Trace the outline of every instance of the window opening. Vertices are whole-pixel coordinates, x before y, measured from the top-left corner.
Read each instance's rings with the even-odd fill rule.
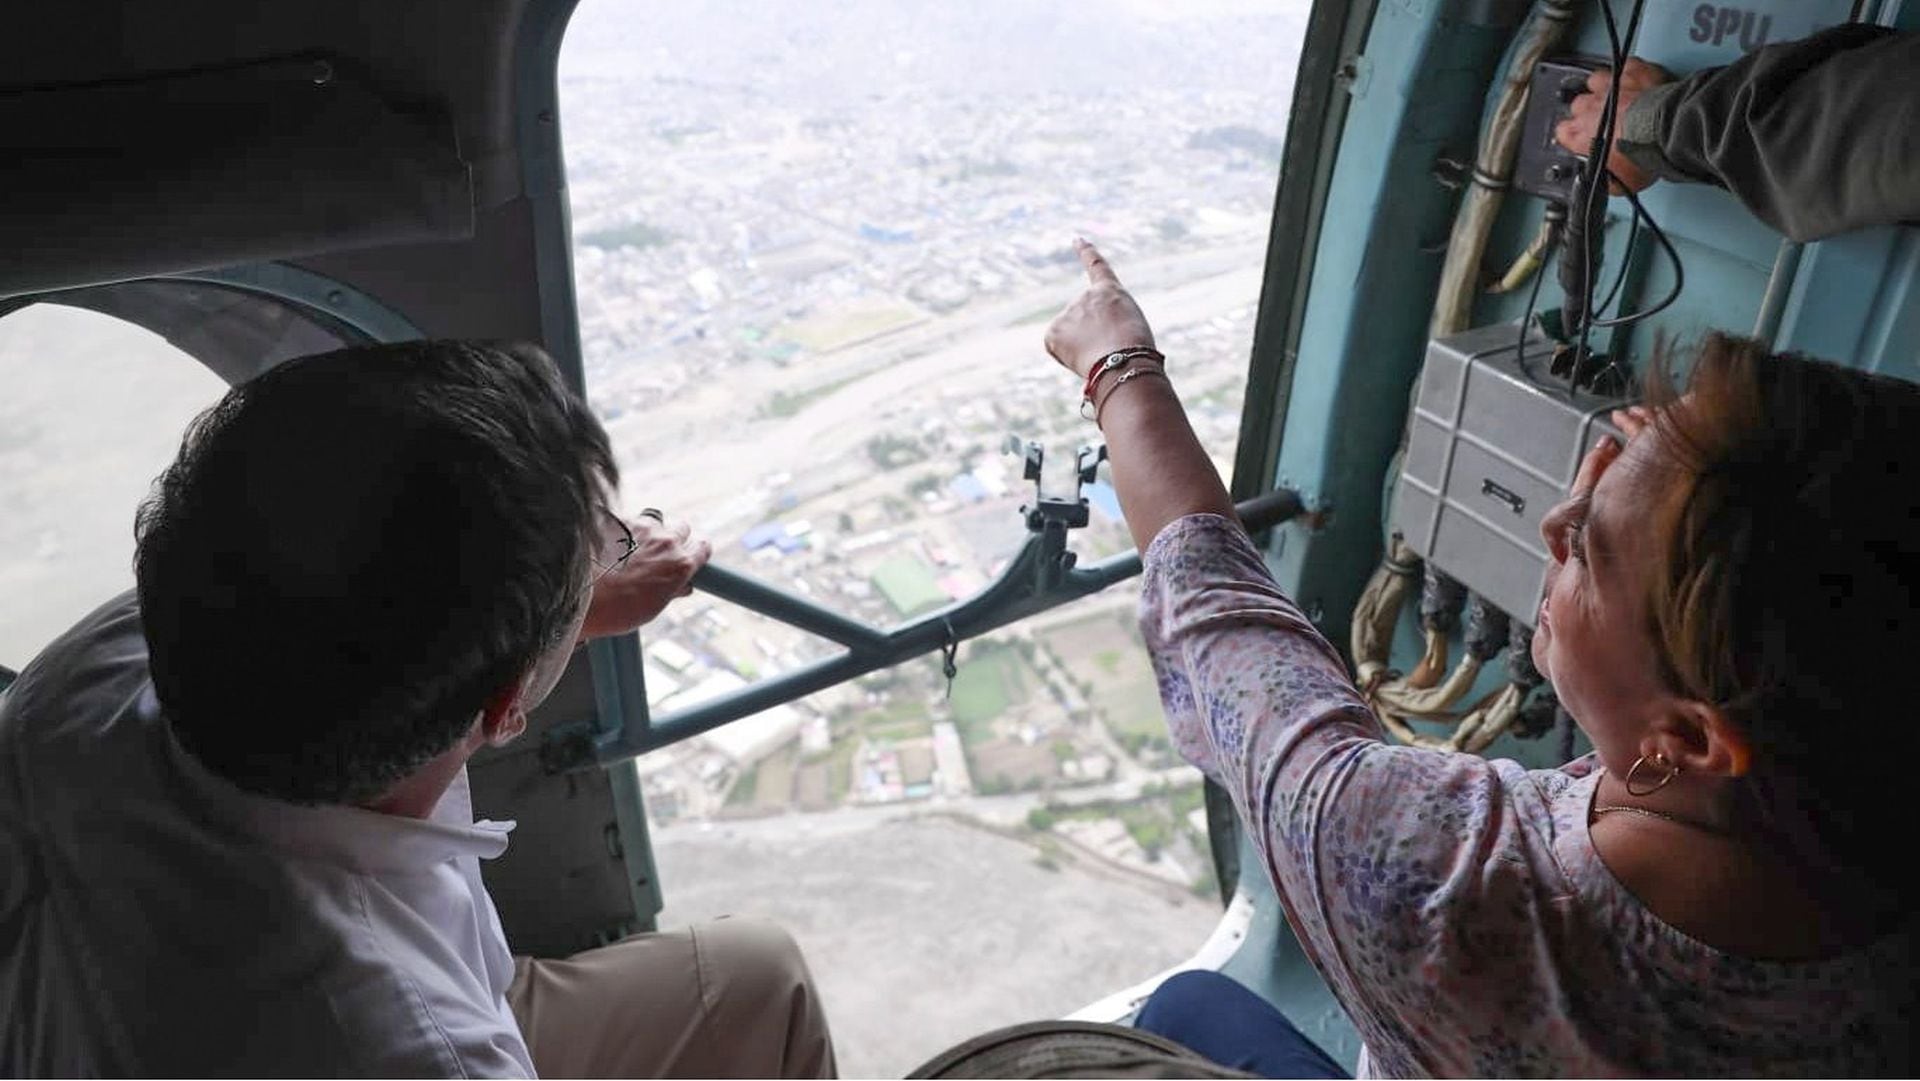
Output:
[[[1017,509],[1033,498],[1007,437],[1042,441],[1063,488],[1074,446],[1098,435],[1077,413],[1077,385],[1041,351],[1044,325],[1077,290],[1076,231],[1101,243],[1149,311],[1200,434],[1225,472],[1232,462],[1287,105],[1309,6],[1305,0],[1212,3],[1171,13],[1151,4],[764,6],[585,0],[571,22],[560,73],[585,385],[620,458],[629,510],[659,506],[713,540],[716,562],[883,628],[977,592],[1026,538]],[[900,1073],[952,1040],[1004,1022],[1067,1013],[1187,955],[1216,921],[1198,776],[1173,758],[1134,621],[1131,582],[961,645],[950,699],[937,653],[801,699],[639,758],[670,924],[743,909],[782,919],[808,949],[853,1074]],[[699,594],[648,628],[643,638],[647,693],[657,715],[835,653],[834,644]],[[1083,564],[1130,548],[1108,486],[1091,488],[1092,525],[1072,535]]]
[[[345,318],[367,322],[380,331],[411,328],[361,294],[290,266],[269,263],[187,276],[137,280],[0,301],[0,375],[8,390],[0,404],[0,625],[0,664],[15,670],[94,607],[132,586],[133,524],[138,504],[175,455],[189,421],[237,383],[292,357],[339,348],[370,336]],[[304,292],[346,305],[338,319],[297,298]]]
[[[0,398],[0,619],[0,663],[18,669],[86,613],[133,585],[134,514],[150,485],[174,458],[188,421],[224,394],[228,385],[204,365],[150,331],[106,314],[53,304],[34,304],[0,318],[0,379],[8,389]]]

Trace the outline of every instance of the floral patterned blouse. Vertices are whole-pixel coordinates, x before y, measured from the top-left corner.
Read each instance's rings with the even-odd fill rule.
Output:
[[[1721,952],[1660,921],[1613,877],[1591,844],[1586,822],[1600,772],[1588,758],[1554,771],[1390,744],[1351,682],[1341,658],[1278,587],[1240,527],[1217,516],[1196,514],[1168,525],[1146,552],[1141,620],[1174,740],[1184,756],[1230,791],[1304,949],[1353,1020],[1365,1045],[1360,1070],[1377,1076],[1872,1075],[1908,1072],[1914,995],[1913,934],[1893,935],[1862,951],[1815,963],[1763,962]]]

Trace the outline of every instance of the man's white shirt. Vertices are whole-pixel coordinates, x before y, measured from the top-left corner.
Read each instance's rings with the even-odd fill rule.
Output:
[[[504,997],[514,969],[497,914],[481,883],[478,861],[502,854],[513,824],[474,820],[464,771],[427,819],[410,819],[344,806],[300,806],[250,795],[206,770],[176,743],[154,697],[136,603],[129,593],[101,608],[45,650],[0,698],[0,1075],[203,1074],[430,1076],[533,1076],[528,1051]]]

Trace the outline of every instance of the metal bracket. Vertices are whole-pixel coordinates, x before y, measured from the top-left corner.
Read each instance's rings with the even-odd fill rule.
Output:
[[[1344,60],[1335,73],[1335,80],[1338,85],[1344,86],[1351,98],[1358,100],[1364,97],[1371,82],[1372,64],[1370,59],[1363,54],[1356,54]]]
[[[1096,483],[1099,465],[1108,460],[1108,449],[1104,443],[1082,445],[1077,452],[1076,465],[1079,482],[1082,486]]]

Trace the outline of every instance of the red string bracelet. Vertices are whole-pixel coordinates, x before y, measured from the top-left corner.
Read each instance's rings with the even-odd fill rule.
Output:
[[[1095,419],[1088,411],[1093,406],[1099,382],[1106,374],[1133,361],[1145,359],[1163,363],[1166,357],[1153,347],[1139,346],[1118,350],[1106,355],[1089,370],[1083,387],[1081,413],[1084,419]]]

